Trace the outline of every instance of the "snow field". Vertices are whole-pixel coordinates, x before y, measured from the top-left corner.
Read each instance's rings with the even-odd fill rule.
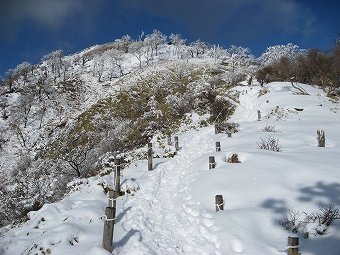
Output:
[[[273,83],[268,86],[269,93],[258,98],[260,87],[242,87],[243,92],[240,96],[240,104],[231,120],[240,123],[240,131],[229,138],[224,134],[215,135],[212,127],[203,128],[198,131],[191,131],[180,136],[180,143],[186,144],[175,158],[157,166],[155,170],[144,176],[149,181],[142,181],[141,189],[123,207],[131,206],[131,210],[122,225],[115,238],[116,254],[281,254],[285,254],[288,233],[279,224],[289,209],[309,212],[315,212],[321,207],[331,204],[340,205],[338,194],[340,186],[336,181],[339,177],[334,161],[339,152],[339,141],[336,130],[340,120],[331,103],[319,90],[306,86],[311,96],[294,95],[295,90],[287,83]],[[339,236],[339,227],[334,225],[327,236],[301,240],[301,251],[305,254],[323,254],[326,246],[330,254],[336,254],[340,246],[334,243],[334,236]],[[281,152],[261,150],[255,144],[260,141],[260,137],[267,138],[269,135],[278,139],[283,148]],[[317,148],[316,129],[323,129],[326,133],[326,148]],[[215,212],[214,196],[221,193],[225,200],[224,211]],[[226,158],[237,152],[241,163],[227,163]],[[208,170],[208,156],[216,156],[216,168]],[[140,234],[124,240],[124,232],[132,228]],[[274,125],[276,132],[267,133],[263,131],[264,125]],[[222,152],[215,152],[215,141],[221,141]],[[261,110],[262,120],[257,122],[257,110]],[[293,108],[304,108],[299,112]],[[278,107],[279,111],[270,115]],[[185,159],[187,163],[179,164]],[[321,246],[314,245],[320,242]]]
[[[319,207],[333,204],[340,208],[340,175],[337,162],[340,150],[339,128],[340,124],[339,107],[328,99],[321,90],[305,85],[301,85],[311,95],[307,96],[295,95],[296,90],[288,83],[272,83],[265,86],[269,92],[259,97],[260,86],[241,86],[234,89],[241,91],[239,103],[234,114],[230,120],[240,124],[239,131],[228,138],[226,134],[215,134],[213,126],[188,131],[179,135],[179,143],[182,148],[175,157],[170,159],[160,158],[154,159],[154,171],[147,171],[147,162],[143,160],[123,170],[122,189],[132,191],[118,199],[113,243],[115,248],[112,254],[143,255],[155,254],[160,255],[180,254],[197,255],[234,254],[257,255],[279,255],[286,254],[287,238],[289,234],[279,224],[289,208],[310,213],[317,211]],[[58,203],[48,204],[38,211],[30,213],[31,219],[19,227],[10,229],[0,237],[0,255],[33,254],[43,254],[41,248],[46,253],[48,248],[55,255],[75,254],[96,255],[110,254],[101,248],[103,223],[100,219],[107,203],[107,199],[100,184],[113,185],[113,176],[90,178],[88,182],[77,186],[75,191]],[[335,223],[324,236],[312,236],[308,239],[300,239],[300,251],[304,255],[338,255],[340,248],[340,225]],[[283,151],[277,152],[258,149],[257,144],[261,137],[265,139],[270,136],[277,139]],[[317,147],[316,129],[326,130],[326,148]],[[224,196],[224,211],[215,212],[215,197],[218,193]],[[227,157],[237,153],[241,163],[226,163]],[[208,160],[209,156],[216,156],[216,168],[209,170]],[[275,132],[264,132],[263,128],[267,125],[275,126]],[[215,152],[215,141],[221,142],[221,152]],[[257,121],[257,110],[261,111],[262,117],[261,121]],[[293,109],[302,107],[303,111],[297,111]]]

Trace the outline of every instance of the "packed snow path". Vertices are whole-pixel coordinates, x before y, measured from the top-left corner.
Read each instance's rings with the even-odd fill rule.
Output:
[[[233,121],[239,122],[246,121],[256,121],[258,118],[257,111],[261,109],[262,100],[259,97],[259,93],[261,88],[258,86],[248,87],[250,86],[245,86],[244,88],[240,87],[239,104],[235,111],[234,115],[233,116]]]
[[[127,210],[122,226],[124,230],[133,235],[127,244],[124,240],[116,240],[115,246],[118,247],[118,252],[120,246],[124,245],[123,251],[129,254],[129,251],[134,251],[138,254],[220,254],[218,250],[220,243],[214,234],[217,228],[212,227],[213,223],[211,219],[212,215],[206,212],[195,210],[195,204],[190,201],[191,197],[191,191],[189,187],[190,182],[194,181],[197,174],[204,169],[207,170],[208,164],[206,164],[200,169],[195,169],[192,164],[202,155],[207,155],[215,149],[211,146],[213,142],[208,140],[208,135],[214,132],[214,128],[210,127],[203,130],[198,137],[198,131],[191,131],[180,144],[182,147],[180,152],[171,160],[156,165],[155,169],[147,174],[148,181],[144,181],[140,190],[123,205],[123,209]],[[205,157],[207,162],[208,156]]]

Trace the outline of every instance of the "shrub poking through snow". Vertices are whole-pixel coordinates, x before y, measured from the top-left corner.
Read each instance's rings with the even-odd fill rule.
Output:
[[[292,210],[288,210],[288,213],[280,223],[285,229],[292,233],[302,234],[304,238],[308,238],[311,234],[315,236],[318,235],[326,235],[329,226],[333,224],[335,220],[340,220],[340,213],[338,208],[337,208],[332,204],[327,207],[320,208],[318,212],[309,214],[305,212],[301,212]]]
[[[265,128],[264,126],[262,130],[264,132],[277,132],[275,126],[273,125],[266,124]]]
[[[318,147],[325,147],[325,132],[322,130],[317,130],[317,135]]]
[[[238,130],[239,124],[237,123],[232,122],[228,122],[224,121],[225,122],[219,122],[215,124],[216,132],[217,133],[234,133],[238,132]]]
[[[235,153],[233,154],[232,155],[228,157],[227,162],[230,163],[241,163],[241,162],[238,157],[238,154]]]
[[[282,146],[279,143],[279,139],[276,139],[270,136],[269,136],[267,140],[263,139],[262,137],[260,138],[261,140],[257,145],[260,149],[271,150],[271,151],[280,152],[282,150]]]

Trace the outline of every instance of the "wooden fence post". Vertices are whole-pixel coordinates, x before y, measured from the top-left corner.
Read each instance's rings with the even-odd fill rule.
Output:
[[[170,135],[167,139],[167,142],[170,147],[172,144],[171,136]]]
[[[121,169],[121,160],[120,158],[116,158],[114,159],[115,167],[115,189],[116,197],[119,197],[121,193],[120,186],[120,179],[121,173],[120,175]]]
[[[232,133],[228,131],[228,132],[227,134],[230,139],[232,137]]]
[[[116,207],[116,200],[115,191],[111,190],[109,190],[108,195],[108,203],[107,207]]]
[[[153,169],[153,161],[152,163],[153,158],[152,143],[148,143],[148,171],[154,170]]]
[[[288,239],[288,244],[287,255],[301,255],[301,253],[299,253],[299,237],[291,236],[289,236]]]
[[[176,136],[174,137],[175,141],[175,145],[176,151],[179,151],[179,145],[178,136]]]
[[[258,121],[262,120],[261,119],[261,114],[260,110],[257,111],[258,117]]]
[[[216,124],[216,122],[214,126],[215,130],[215,134],[218,134],[218,128]]]
[[[209,169],[215,168],[215,157],[213,156],[209,156]]]
[[[325,134],[324,130],[317,130],[317,137],[318,143],[318,147],[325,147]]]
[[[224,203],[223,196],[221,195],[216,195],[215,197],[215,201],[216,211],[219,211],[224,210]]]
[[[222,151],[221,150],[221,146],[220,142],[216,142],[216,152]]]
[[[111,253],[113,249],[113,240],[114,226],[116,210],[116,197],[117,197],[115,192],[111,190],[110,192],[109,190],[109,198],[108,205],[105,210],[104,223],[103,237],[102,246],[104,249]]]

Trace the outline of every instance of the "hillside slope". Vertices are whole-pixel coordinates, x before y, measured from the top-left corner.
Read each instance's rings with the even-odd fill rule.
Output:
[[[180,152],[172,159],[161,158],[155,159],[153,171],[147,171],[147,161],[141,160],[123,170],[122,188],[131,192],[119,198],[116,219],[113,254],[244,254],[251,255],[266,254],[270,255],[285,254],[288,233],[280,224],[289,209],[302,212],[313,213],[332,204],[339,208],[340,175],[336,162],[340,149],[340,139],[338,133],[340,122],[340,105],[326,97],[322,91],[311,86],[300,84],[310,95],[299,95],[290,83],[269,83],[265,87],[253,86],[240,86],[233,88],[240,93],[238,105],[230,120],[239,123],[239,132],[233,133],[231,139],[225,134],[215,134],[213,125],[195,129],[179,134]],[[17,228],[2,229],[0,255],[25,254],[108,254],[101,247],[103,223],[100,219],[106,205],[106,198],[102,186],[113,186],[113,176],[109,175],[102,177],[94,177],[74,183],[74,190],[60,202],[46,205],[38,211],[30,213],[31,219]],[[336,221],[322,236],[313,234],[322,227],[315,223],[306,224],[305,230],[309,232],[309,239],[300,239],[300,250],[303,255],[336,255],[340,249],[340,226]],[[278,152],[259,149],[257,143],[261,143],[261,137],[265,142],[268,137],[275,138],[282,150]],[[326,135],[326,148],[317,147],[316,132],[319,129],[324,130]],[[218,193],[224,196],[224,211],[215,212],[214,198]],[[216,156],[216,168],[209,170],[208,156]],[[225,161],[236,153],[241,163],[229,163]],[[221,142],[222,151],[215,152],[215,141]],[[261,121],[257,120],[257,110],[261,111]],[[192,118],[197,120],[194,113]]]

